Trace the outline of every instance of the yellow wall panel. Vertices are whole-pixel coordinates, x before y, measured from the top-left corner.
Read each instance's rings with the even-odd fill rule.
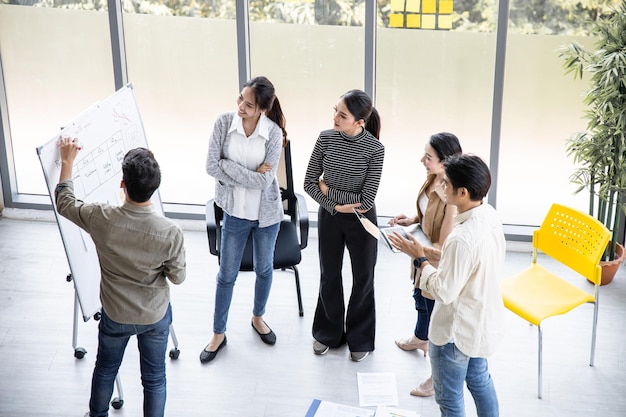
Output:
[[[440,29],[451,29],[452,27],[452,16],[450,15],[439,15],[438,18],[438,24],[437,28]]]
[[[389,27],[398,28],[415,28],[448,30],[452,28],[452,16],[454,0],[390,0],[391,13],[389,16]]]
[[[422,23],[421,27],[424,29],[435,29],[436,25],[436,15],[433,14],[431,15],[422,14]]]
[[[403,0],[391,0],[390,5],[391,12],[392,11],[394,11],[403,12],[404,10],[405,1]]]
[[[404,15],[402,14],[390,14],[389,17],[389,27],[397,27],[401,28],[404,27]]]
[[[420,11],[420,0],[406,0],[406,12],[419,13]]]
[[[407,15],[407,28],[420,28],[421,26],[421,15],[419,14],[409,14],[411,15]]]
[[[422,13],[427,14],[425,13],[435,14],[436,12],[436,4],[437,4],[436,0],[423,0],[422,3]]]
[[[453,0],[439,0],[439,13],[442,14],[452,14],[453,10]]]

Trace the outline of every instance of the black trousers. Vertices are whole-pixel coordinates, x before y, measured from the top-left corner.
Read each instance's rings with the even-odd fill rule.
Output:
[[[318,213],[318,232],[320,271],[321,276],[318,300],[313,323],[313,337],[318,341],[330,347],[335,348],[347,343],[351,352],[374,351],[376,316],[375,315],[374,272],[378,250],[378,241],[365,230],[355,213],[332,215],[321,206]],[[342,270],[345,247],[350,255],[353,282],[346,313],[343,284]],[[376,210],[373,208],[364,215],[376,225]]]

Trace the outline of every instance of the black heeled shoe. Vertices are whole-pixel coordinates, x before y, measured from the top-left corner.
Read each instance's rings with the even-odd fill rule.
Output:
[[[270,332],[268,333],[263,334],[258,331],[254,325],[255,324],[251,322],[251,324],[253,328],[260,337],[262,341],[266,344],[270,345],[274,345],[276,342],[276,336],[272,329],[270,328]],[[267,327],[269,328],[269,326],[266,325],[268,324],[264,322]]]
[[[219,351],[227,344],[227,339],[224,335],[224,339],[220,344],[215,351],[207,351],[206,348],[201,352],[200,357],[200,362],[202,363],[206,363],[212,361],[216,356]]]

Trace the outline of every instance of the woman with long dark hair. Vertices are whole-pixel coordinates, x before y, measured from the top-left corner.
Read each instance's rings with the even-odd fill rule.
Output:
[[[434,267],[438,267],[442,247],[445,240],[454,227],[453,221],[457,211],[455,205],[447,205],[443,183],[445,170],[444,163],[447,158],[462,154],[462,148],[456,135],[446,132],[433,134],[424,148],[424,154],[420,160],[426,170],[427,176],[426,180],[419,190],[416,203],[417,213],[415,217],[408,217],[403,214],[396,216],[388,222],[392,226],[396,225],[407,226],[418,223],[434,247],[425,247],[426,256]],[[435,302],[431,295],[423,293],[419,287],[418,272],[412,260],[410,277],[413,282],[413,296],[417,313],[417,321],[412,335],[407,338],[398,339],[394,342],[401,349],[408,351],[420,350],[427,356],[429,346],[428,333],[430,318]],[[431,376],[410,391],[410,395],[425,397],[435,395]]]
[[[234,285],[248,237],[252,234],[254,267],[256,274],[254,304],[252,312],[251,325],[265,344],[273,345],[276,341],[276,335],[263,319],[273,277],[273,256],[275,244],[283,214],[283,208],[276,173],[283,145],[286,141],[285,120],[273,85],[266,77],[260,76],[252,79],[244,85],[237,99],[237,111],[224,113],[217,118],[210,141],[206,167],[207,173],[215,178],[215,203],[225,211],[221,235],[220,262],[216,288],[212,338],[200,355],[201,363],[212,361],[227,342],[225,331]]]
[[[334,127],[321,132],[314,147],[305,176],[304,189],[319,204],[318,221],[319,259],[321,272],[319,295],[313,323],[314,354],[325,354],[329,348],[336,348],[347,342],[351,353],[351,359],[358,362],[364,359],[374,350],[375,328],[374,269],[377,259],[378,241],[365,230],[358,216],[364,216],[376,225],[376,211],[374,202],[381,178],[384,156],[384,147],[379,140],[380,118],[369,96],[361,90],[351,90],[342,96],[334,108]],[[353,284],[347,310],[345,306],[341,271],[345,247],[351,258]]]

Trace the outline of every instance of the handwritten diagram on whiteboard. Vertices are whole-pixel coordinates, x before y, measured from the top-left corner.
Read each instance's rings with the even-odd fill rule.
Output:
[[[132,87],[129,85],[121,89],[105,100],[89,108],[37,150],[56,216],[82,313],[85,321],[100,310],[99,290],[100,272],[97,254],[92,240],[89,234],[58,214],[54,198],[54,191],[59,178],[61,162],[58,142],[61,137],[77,138],[81,148],[74,163],[73,170],[73,180],[76,197],[86,203],[99,202],[117,206],[122,204],[124,197],[120,184],[122,179],[121,165],[126,151],[138,147],[148,147],[143,126]],[[156,210],[163,213],[158,190],[151,198]]]

